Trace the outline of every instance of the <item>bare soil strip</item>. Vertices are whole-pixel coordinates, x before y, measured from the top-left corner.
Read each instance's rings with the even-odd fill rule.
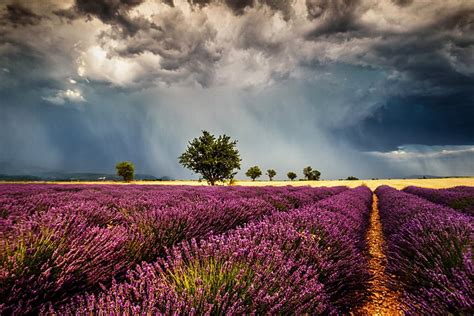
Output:
[[[355,315],[402,315],[404,314],[400,307],[399,299],[399,295],[388,287],[388,277],[385,271],[387,261],[384,252],[384,246],[385,242],[383,236],[382,227],[379,214],[377,196],[374,194],[369,226],[366,238],[369,252],[369,270],[373,276],[369,286],[370,298],[367,304],[352,314]]]

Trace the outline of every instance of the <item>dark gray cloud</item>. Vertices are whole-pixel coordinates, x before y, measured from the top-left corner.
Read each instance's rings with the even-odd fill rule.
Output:
[[[469,93],[474,83],[474,70],[472,66],[474,62],[474,35],[474,10],[457,9],[443,14],[439,18],[425,26],[400,34],[387,34],[387,39],[371,46],[372,53],[377,57],[377,64],[394,70],[406,77],[400,78],[404,89],[399,93],[418,95],[439,95],[461,93]]]
[[[4,71],[0,77],[0,91],[4,91],[10,94],[18,93],[18,90],[26,90],[33,89],[39,86],[52,89],[57,88],[61,85],[52,78],[48,76],[48,67],[50,67],[47,57],[41,52],[32,48],[27,44],[13,40],[5,39],[0,42],[0,67],[8,71]]]
[[[216,32],[211,25],[204,23],[195,24],[178,11],[172,11],[167,14],[157,15],[153,23],[153,27],[145,31],[143,31],[131,38],[127,39],[123,46],[115,49],[115,53],[123,57],[136,56],[145,53],[150,53],[160,57],[159,64],[161,73],[169,73],[162,80],[168,83],[172,83],[176,80],[180,80],[184,77],[192,76],[200,85],[206,87],[212,83],[214,75],[214,63],[220,59],[220,47],[209,47],[207,44],[215,40]],[[109,34],[103,34],[102,40],[107,42],[109,38]],[[151,75],[161,76],[159,74],[149,69]]]
[[[408,6],[413,3],[414,0],[393,0],[391,1],[397,5],[404,7],[404,6]]]
[[[253,6],[254,2],[253,0],[233,0],[235,1],[229,0],[225,0],[226,5],[234,11],[234,12],[238,14],[242,14],[245,8]]]
[[[174,7],[174,0],[163,0],[163,4],[164,3],[172,7]]]
[[[54,13],[59,16],[64,18],[73,19],[84,18],[89,19],[96,18],[100,19],[103,23],[116,26],[125,36],[129,36],[133,35],[141,29],[150,27],[150,24],[145,20],[141,18],[131,18],[128,14],[130,10],[144,2],[144,0],[101,0],[97,1],[93,0],[75,0],[75,4],[71,8],[67,9],[56,10]]]
[[[438,151],[440,146],[455,150],[474,143],[473,99],[474,73],[474,4],[457,0],[425,4],[415,1],[328,0],[178,1],[113,0],[64,2],[51,0],[39,5],[35,2],[20,1],[10,2],[0,7],[0,105],[3,115],[0,120],[0,160],[30,163],[35,159],[44,165],[72,170],[101,171],[120,159],[132,159],[145,172],[181,177],[190,177],[176,164],[176,158],[189,140],[203,129],[232,135],[239,140],[246,167],[255,164],[276,168],[282,174],[301,165],[319,166],[327,177],[344,177],[358,169],[361,177],[403,175],[403,163],[395,164],[390,158],[393,152],[412,144],[422,144],[423,152]],[[459,174],[468,169],[459,165],[473,157],[470,150],[462,151],[463,159],[439,159],[433,155],[409,154],[404,163],[416,158],[417,162],[410,165],[410,173],[434,171]],[[425,158],[437,161],[422,165]],[[381,153],[366,156],[366,152]]]
[[[308,13],[307,16],[309,20],[316,22],[316,27],[307,34],[308,37],[316,37],[336,33],[343,33],[356,30],[357,28],[357,18],[358,18],[356,10],[361,1],[357,0],[306,0],[306,5]]]
[[[161,70],[151,71],[159,80],[168,83],[190,78],[205,87],[213,83],[223,60],[229,62],[233,51],[256,51],[264,54],[271,64],[286,63],[286,69],[281,68],[269,75],[276,79],[285,77],[297,67],[327,62],[327,57],[333,61],[354,64],[361,64],[393,70],[423,85],[432,84],[439,87],[453,81],[457,86],[464,77],[472,76],[472,41],[473,9],[453,6],[427,19],[425,23],[414,23],[415,15],[405,17],[406,21],[414,24],[404,31],[398,31],[394,28],[383,29],[366,22],[363,17],[369,12],[382,9],[375,4],[359,0],[305,0],[307,22],[295,15],[296,1],[236,1],[226,2],[205,0],[190,2],[196,11],[191,15],[181,8],[173,7],[169,10],[158,10],[148,16],[136,12],[130,17],[130,10],[138,8],[143,1],[79,1],[69,10],[86,17],[96,17],[113,28],[100,34],[100,42],[109,57],[118,56],[132,59],[147,53],[158,56]],[[218,20],[213,19],[208,13],[201,13],[200,8],[213,6],[215,10],[223,4],[240,18],[226,18],[232,26],[232,33]],[[274,34],[268,21],[276,12],[281,12],[286,21],[280,33]],[[330,55],[337,51],[342,51],[342,57]],[[141,76],[148,80],[150,73]],[[268,7],[271,11],[264,11],[262,6]],[[254,11],[244,11],[253,7]],[[399,27],[407,28],[406,24]],[[115,43],[109,46],[111,40]]]
[[[33,26],[39,24],[45,17],[41,15],[36,14],[28,8],[23,6],[23,5],[16,3],[6,5],[3,15],[2,19],[2,23],[9,23],[16,27],[17,26]]]
[[[403,144],[424,144],[429,146],[474,144],[474,99],[471,93],[465,92],[461,94],[452,94],[440,96],[417,96],[394,98],[378,109],[369,117],[360,122],[356,126],[335,130],[336,135],[348,139],[353,144],[364,151],[371,151],[375,150],[388,151],[393,150]]]
[[[455,30],[461,32],[469,32],[474,30],[474,9],[470,8],[471,9],[464,9],[460,8],[462,9],[455,10],[451,13],[444,16],[437,25],[434,25],[434,27],[438,27],[438,29],[442,29]],[[457,33],[460,35],[465,35],[461,33]]]
[[[293,16],[294,12],[293,6],[294,2],[295,1],[279,0],[263,0],[260,2],[266,5],[272,9],[277,12],[281,12],[285,20],[289,19]]]
[[[122,15],[127,13],[131,9],[139,5],[145,1],[143,0],[93,0],[75,0],[75,4],[74,8],[80,13],[87,15],[93,15],[97,17],[104,22],[110,22],[114,21]]]
[[[290,19],[294,11],[293,8],[294,0],[187,0],[191,5],[198,8],[202,8],[211,4],[223,4],[230,9],[233,13],[237,15],[241,15],[245,13],[245,9],[266,6],[272,10],[276,12],[280,12],[284,18],[286,20]]]

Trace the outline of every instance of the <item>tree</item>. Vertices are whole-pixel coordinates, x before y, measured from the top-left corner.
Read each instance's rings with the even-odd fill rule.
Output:
[[[276,171],[272,169],[268,169],[266,173],[266,174],[269,178],[270,181],[274,180],[273,179],[273,177],[275,177],[277,173],[276,172]]]
[[[210,185],[214,185],[219,181],[224,181],[227,179],[232,179],[240,168],[241,159],[238,151],[236,148],[237,141],[232,141],[228,135],[221,135],[217,138],[213,135],[206,131],[202,131],[202,135],[198,138],[194,138],[189,144],[185,152],[178,158],[181,165],[201,175],[203,179],[207,181]]]
[[[292,181],[297,178],[297,177],[296,173],[292,172],[288,172],[287,175],[288,178]]]
[[[253,180],[251,181],[256,181],[254,180],[262,175],[262,172],[258,166],[253,166],[248,169],[246,173],[246,176],[250,177]]]
[[[317,170],[312,170],[312,167],[310,166],[308,166],[303,169],[303,173],[306,179],[309,180],[319,180],[320,178],[321,173]]]
[[[124,181],[130,182],[129,181],[133,180],[134,176],[134,164],[128,161],[123,161],[116,164],[117,175],[123,177]]]
[[[360,180],[356,177],[354,176],[350,176],[345,179],[347,180]]]

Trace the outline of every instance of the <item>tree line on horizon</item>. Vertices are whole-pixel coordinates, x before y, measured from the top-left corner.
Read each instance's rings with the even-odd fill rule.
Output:
[[[178,158],[180,164],[198,174],[212,186],[217,182],[224,182],[227,180],[232,181],[237,173],[241,166],[241,160],[239,152],[236,147],[237,141],[224,134],[216,137],[207,131],[202,131],[202,135],[190,141],[186,151]],[[321,173],[317,170],[313,170],[311,166],[308,166],[303,169],[303,174],[307,180],[319,180]],[[259,166],[256,165],[251,167],[246,171],[245,175],[254,181],[258,178],[261,177],[263,173]],[[265,172],[271,182],[277,174],[274,169],[269,169]],[[291,170],[287,175],[290,180],[296,179],[297,175]]]
[[[193,171],[198,174],[211,185],[215,185],[217,182],[234,181],[234,178],[241,166],[241,160],[239,152],[236,147],[237,141],[224,134],[216,137],[207,131],[202,131],[202,135],[190,141],[185,152],[178,157],[179,163],[184,167]],[[134,177],[134,166],[132,162],[128,161],[123,161],[116,164],[117,175],[123,177],[124,181],[130,182]],[[316,181],[320,180],[321,172],[308,166],[303,169],[304,179],[309,180]],[[246,171],[245,175],[254,181],[263,174],[259,166],[256,165],[251,167]],[[278,173],[273,169],[268,169],[265,173],[271,182]],[[287,174],[288,179],[292,181],[298,177],[294,171],[289,171]],[[351,176],[346,180],[355,180],[356,178]]]

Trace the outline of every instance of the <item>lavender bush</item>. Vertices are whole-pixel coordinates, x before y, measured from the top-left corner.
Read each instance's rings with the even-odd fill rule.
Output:
[[[413,195],[396,190],[387,186],[377,188],[376,193],[379,197],[379,208],[384,231],[387,238],[388,252],[388,273],[395,275],[395,281],[392,285],[398,290],[402,290],[404,302],[409,313],[432,315],[461,314],[470,314],[474,309],[474,289],[472,285],[474,280],[473,257],[473,239],[474,223],[472,217],[459,213],[449,208],[438,205]]]
[[[235,240],[224,239],[221,243],[217,242],[186,245],[185,243],[175,250],[167,259],[163,259],[154,264],[144,264],[129,273],[127,283],[114,284],[110,290],[98,296],[88,295],[76,299],[75,303],[67,305],[56,312],[48,311],[54,314],[156,314],[223,314],[261,312],[290,312],[296,305],[301,312],[313,309],[321,314],[328,308],[322,285],[318,283],[312,270],[299,263],[288,260],[278,248],[268,244],[258,245],[247,239]]]
[[[21,314],[36,311],[49,302],[60,303],[75,294],[86,290],[94,292],[101,286],[108,286],[114,277],[121,279],[125,272],[142,261],[151,261],[164,254],[165,249],[183,240],[202,239],[252,221],[256,221],[274,213],[315,202],[346,190],[341,187],[331,188],[244,188],[161,187],[133,186],[70,186],[48,185],[1,185],[0,194],[0,314]]]
[[[474,188],[470,187],[457,187],[445,189],[436,189],[422,188],[413,186],[409,186],[402,191],[417,195],[430,201],[439,204],[447,206],[469,215],[474,216]]]
[[[363,186],[340,194],[329,199],[333,202],[314,203],[288,213],[276,213],[259,222],[254,222],[223,234],[211,236],[207,240],[184,242],[172,248],[167,256],[153,263],[145,263],[129,271],[126,282],[116,283],[109,289],[98,295],[81,295],[72,302],[57,309],[51,308],[42,312],[57,314],[212,314],[256,313],[261,314],[287,314],[292,313],[331,314],[346,313],[358,304],[362,304],[366,298],[366,286],[370,276],[365,259],[358,247],[360,232],[367,224],[371,200],[371,191]]]
[[[53,210],[48,213],[36,216],[31,220],[20,225],[15,229],[16,235],[14,240],[1,240],[0,249],[0,312],[8,314],[21,314],[33,312],[36,306],[50,300],[59,301],[69,295],[91,287],[97,285],[128,266],[124,251],[127,238],[126,231],[123,227],[114,227],[109,229],[87,226],[81,218],[73,214],[66,214]]]

